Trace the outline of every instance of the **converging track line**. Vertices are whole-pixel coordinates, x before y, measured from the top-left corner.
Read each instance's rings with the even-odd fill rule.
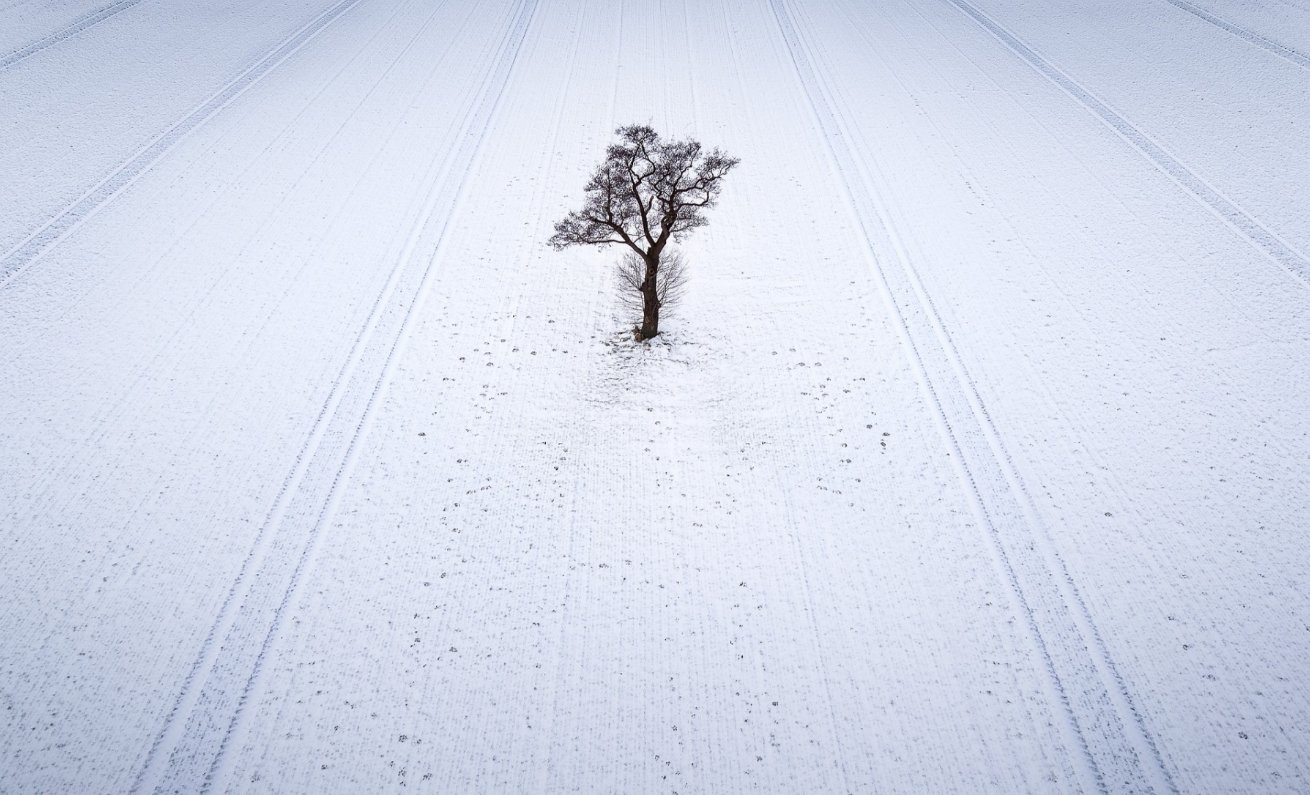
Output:
[[[920,379],[998,569],[1044,670],[1049,699],[1064,715],[1058,723],[1083,788],[1104,792],[1177,792],[1174,783],[1065,566],[1053,547],[995,426],[886,208],[881,204],[877,166],[863,161],[852,151],[850,131],[788,9],[787,0],[769,0],[799,80],[863,234],[875,278],[898,322],[897,326],[911,363]]]
[[[87,29],[140,3],[142,0],[120,0],[107,6],[93,10],[75,19],[64,26],[25,46],[0,56],[0,70],[4,70]]]
[[[266,657],[278,638],[286,611],[296,600],[323,529],[330,523],[401,353],[405,349],[415,315],[421,307],[448,231],[536,10],[537,0],[521,0],[483,80],[475,92],[451,153],[431,172],[426,199],[384,288],[378,295],[290,476],[287,480],[208,640],[133,787],[133,792],[208,791],[225,781],[230,771],[230,750],[240,747],[249,726],[247,707],[257,699]],[[440,219],[434,242],[419,249],[434,219]]]
[[[294,602],[324,526],[331,521],[359,455],[360,446],[366,437],[412,330],[414,318],[423,303],[453,218],[457,213],[471,172],[501,100],[536,10],[538,0],[521,0],[518,10],[469,120],[462,130],[460,147],[447,165],[414,230],[402,260],[407,266],[412,259],[417,241],[451,188],[454,192],[442,218],[434,249],[424,265],[412,299],[404,311],[399,330],[386,348],[382,371],[369,392],[364,410],[350,436],[346,454],[331,481],[331,489],[298,561],[291,581],[279,604],[219,751],[205,777],[202,791],[208,792],[216,781],[224,780],[230,763],[228,753],[245,735],[250,727],[246,708],[257,693],[265,660],[280,631],[286,608]]]
[[[341,0],[337,4],[324,11],[294,32],[217,92],[155,138],[80,197],[0,257],[0,289],[4,289],[33,264],[132,184],[191,132],[216,115],[266,75],[303,47],[329,25],[363,0]]]
[[[1229,22],[1185,0],[1164,0],[1172,5],[1256,46],[1303,68],[1310,69],[1310,57],[1291,47],[1277,42]]]
[[[1036,70],[1096,115],[1117,134],[1137,149],[1167,175],[1273,261],[1305,284],[1310,285],[1310,258],[1290,245],[1210,184],[1122,116],[992,18],[965,0],[943,0],[954,5]]]

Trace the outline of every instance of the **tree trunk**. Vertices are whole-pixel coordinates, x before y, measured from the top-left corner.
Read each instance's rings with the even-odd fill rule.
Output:
[[[645,256],[645,275],[641,290],[643,299],[643,319],[639,334],[641,341],[650,339],[659,334],[659,315],[660,305],[658,287],[658,273],[660,257],[659,252]]]

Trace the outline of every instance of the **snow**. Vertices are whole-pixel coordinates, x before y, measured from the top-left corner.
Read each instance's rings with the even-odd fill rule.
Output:
[[[1310,787],[1310,546],[1310,369],[1310,144],[1310,8],[1294,2],[1155,0],[1134,4],[980,0],[616,2],[574,0],[0,3],[0,597],[0,792],[241,791],[1303,792]],[[686,301],[651,345],[635,344],[612,287],[617,250],[552,252],[544,243],[620,123],[692,135],[743,159],[706,227],[684,242],[693,281]]]

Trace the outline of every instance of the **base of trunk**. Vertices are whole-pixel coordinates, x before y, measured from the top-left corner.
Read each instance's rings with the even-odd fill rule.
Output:
[[[659,310],[657,306],[644,310],[642,324],[636,328],[636,332],[638,339],[642,341],[650,339],[659,334]]]

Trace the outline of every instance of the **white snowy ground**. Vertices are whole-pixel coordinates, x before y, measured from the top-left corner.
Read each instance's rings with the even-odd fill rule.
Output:
[[[1303,0],[643,0],[90,0],[0,0],[0,792],[244,791],[1305,792],[1310,783],[1310,191],[1310,5]],[[695,276],[688,302],[650,347],[627,340],[608,272],[618,251],[553,253],[543,244],[619,124],[636,121],[699,138],[743,158],[708,226],[685,244]]]

